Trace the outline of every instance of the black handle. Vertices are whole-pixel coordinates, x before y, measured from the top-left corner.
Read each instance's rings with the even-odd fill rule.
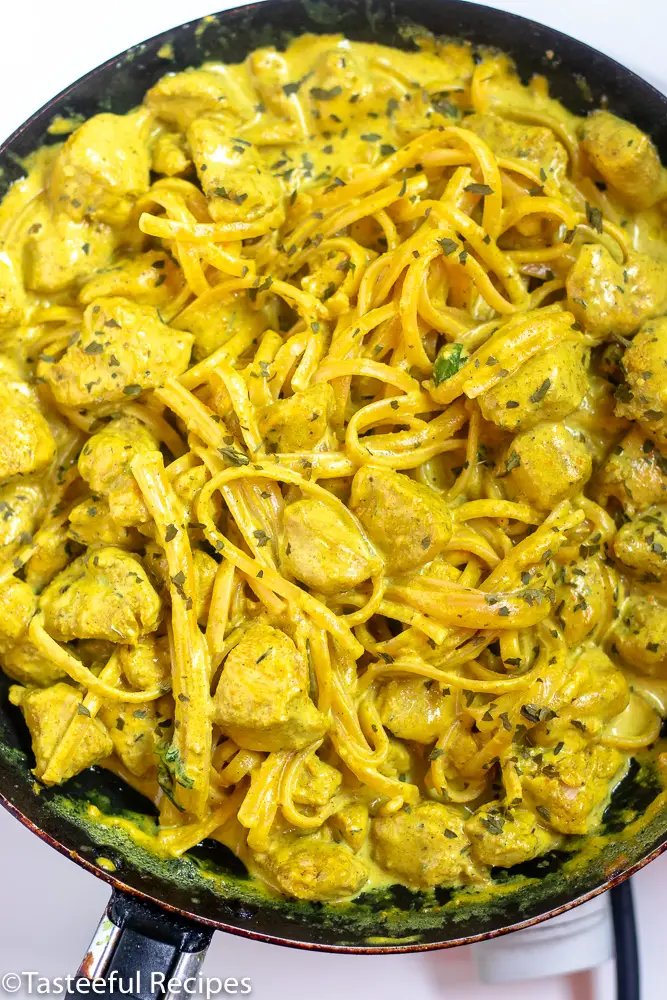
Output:
[[[98,987],[95,995],[110,997],[133,997],[137,1000],[171,1000],[175,998],[183,1000],[197,989],[197,979],[212,937],[212,930],[196,923],[184,916],[170,914],[155,905],[114,890],[106,910],[77,973],[76,979],[102,979],[105,985],[104,992]],[[75,984],[70,995],[80,996]]]

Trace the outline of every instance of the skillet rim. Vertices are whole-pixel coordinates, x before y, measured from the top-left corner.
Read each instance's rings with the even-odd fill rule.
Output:
[[[624,882],[667,850],[667,828],[663,834],[664,840],[625,869],[618,870],[595,887],[568,901],[539,914],[503,926],[445,940],[368,946],[299,940],[200,915],[168,902],[149,892],[132,886],[96,865],[40,827],[0,789],[0,804],[25,827],[58,852],[123,894],[158,906],[167,918],[171,914],[188,918],[202,925],[238,936],[271,944],[313,951],[360,955],[381,955],[433,951],[479,942],[531,927],[564,913]],[[175,25],[136,43],[91,69],[47,101],[12,132],[0,145],[0,157],[13,154],[13,148],[32,125],[47,120],[49,113],[57,113],[85,84],[94,83],[97,77],[134,54],[140,55],[147,46],[170,42],[191,27],[210,20],[224,28],[226,22],[242,14],[266,10],[268,19],[273,21],[283,7],[294,6],[294,0],[256,0]],[[465,11],[469,17],[488,18],[489,14],[514,27],[517,39],[534,31],[548,34],[556,43],[602,62],[624,83],[628,82],[664,107],[667,118],[667,97],[652,84],[614,58],[564,32],[519,14],[467,0],[441,0],[442,8],[448,7],[450,12]],[[393,14],[393,0],[380,0],[386,8]],[[334,25],[322,24],[322,31],[334,30]],[[165,73],[170,71],[165,60]],[[438,0],[430,0],[434,8]],[[338,5],[345,0],[334,0]]]

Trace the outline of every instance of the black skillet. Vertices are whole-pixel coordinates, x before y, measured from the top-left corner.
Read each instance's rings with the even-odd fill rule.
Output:
[[[145,975],[138,994],[150,996],[150,972],[195,974],[215,928],[277,944],[351,953],[386,953],[446,947],[476,941],[523,927],[561,912],[614,885],[660,854],[667,844],[667,814],[658,811],[641,834],[623,840],[623,828],[651,805],[659,790],[658,780],[646,767],[635,764],[605,813],[606,847],[586,860],[559,851],[517,870],[492,872],[499,892],[482,901],[469,893],[441,888],[429,894],[398,887],[362,893],[353,903],[333,905],[277,900],[263,895],[234,857],[217,843],[205,842],[181,860],[161,861],[135,846],[122,832],[87,822],[85,811],[91,801],[104,815],[152,814],[150,804],[97,767],[68,782],[62,789],[34,791],[33,758],[19,713],[7,702],[7,678],[0,677],[0,801],[30,830],[114,888],[109,907],[80,970],[83,975]],[[56,114],[89,116],[103,110],[127,112],[162,74],[209,60],[238,61],[258,45],[284,45],[300,32],[342,32],[353,38],[409,48],[410,29],[420,25],[438,34],[498,47],[513,55],[524,78],[539,72],[547,73],[555,96],[580,115],[603,102],[650,134],[667,161],[667,98],[611,59],[563,34],[509,13],[455,0],[270,0],[171,29],[96,68],[41,109],[0,147],[0,195],[22,172],[19,159],[47,141],[47,127]]]

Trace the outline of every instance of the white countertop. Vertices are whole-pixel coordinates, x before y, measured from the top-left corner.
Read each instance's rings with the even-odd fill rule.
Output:
[[[536,1000],[614,1000],[613,967],[610,962],[595,972],[503,987],[480,986],[476,981],[469,948],[386,958],[327,955],[280,948],[217,934],[203,970],[208,976],[250,977],[256,1000],[363,1000],[378,996],[385,1000]],[[134,43],[176,24],[234,4],[212,0],[115,0],[107,5],[83,0],[2,0],[0,47],[0,135],[7,135],[49,98],[86,71]],[[56,853],[0,809],[0,973],[33,971],[47,978],[74,972],[109,896],[107,887]],[[488,5],[516,12],[562,30],[610,54],[667,93],[667,68],[664,61],[667,9],[663,0],[527,0],[496,0]],[[644,1000],[664,1000],[667,971],[663,929],[667,876],[667,854],[637,875],[633,880],[640,932]]]

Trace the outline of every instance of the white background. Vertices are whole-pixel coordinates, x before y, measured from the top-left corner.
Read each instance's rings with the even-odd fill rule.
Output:
[[[594,973],[504,987],[477,986],[469,950],[389,957],[351,957],[305,953],[216,934],[204,971],[208,975],[251,977],[256,1000],[413,1000],[575,1000],[614,1000],[612,963]],[[214,0],[113,0],[104,4],[90,0],[0,0],[0,137],[8,134],[50,97],[86,71],[130,45],[174,25],[209,13]],[[2,811],[0,818],[0,972],[31,970],[50,977],[74,972],[107,901],[108,888],[47,847]],[[488,4],[531,17],[576,36],[618,59],[667,93],[667,67],[664,56],[667,33],[667,3],[662,0],[503,0]],[[667,994],[667,959],[664,934],[664,908],[667,891],[667,855],[633,879],[638,910],[644,983],[643,1000],[663,1000]],[[232,5],[219,0],[214,9]]]

